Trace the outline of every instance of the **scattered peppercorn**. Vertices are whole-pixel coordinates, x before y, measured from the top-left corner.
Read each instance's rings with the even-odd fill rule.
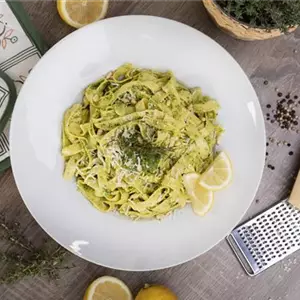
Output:
[[[289,143],[286,145],[289,147],[292,145]]]
[[[291,156],[294,154],[293,151],[290,151],[288,154]]]
[[[267,151],[266,154],[267,157],[269,155]]]
[[[266,79],[264,82],[264,85],[268,85],[268,81]]]
[[[266,146],[269,146],[269,143],[267,141]]]
[[[277,100],[276,108],[272,110],[272,117],[269,112],[266,115],[266,120],[271,122],[272,123],[277,123],[281,129],[284,129],[296,131],[297,129],[298,128],[293,127],[298,125],[298,120],[297,122],[298,117],[294,108],[298,105],[296,103],[293,99],[297,99],[299,97],[295,94],[291,100],[291,92],[287,93],[284,99],[281,99]],[[282,96],[282,92],[278,92],[278,97]],[[271,108],[271,104],[267,104],[266,106],[267,108]],[[296,98],[294,97],[297,96]],[[300,105],[300,100],[299,103]]]
[[[295,94],[294,99],[298,99],[298,96],[296,95]]]
[[[258,203],[259,203],[259,199],[256,199],[255,202]]]

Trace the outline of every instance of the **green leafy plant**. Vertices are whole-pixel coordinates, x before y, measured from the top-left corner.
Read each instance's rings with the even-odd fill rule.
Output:
[[[1,269],[0,284],[7,283],[13,283],[27,277],[42,276],[46,276],[52,279],[58,278],[59,272],[62,269],[69,269],[69,267],[64,265],[65,257],[67,256],[68,252],[53,241],[44,243],[39,247],[35,246],[22,234],[18,223],[14,222],[8,222],[3,215],[0,215],[0,240],[10,247],[1,247],[1,249],[6,248],[6,251],[0,252],[0,263]]]
[[[284,32],[285,32],[291,27],[296,26],[300,24],[300,0],[216,0],[216,2],[221,8],[225,13],[231,16],[237,20],[250,25],[252,27],[257,27],[269,30],[277,28]]]

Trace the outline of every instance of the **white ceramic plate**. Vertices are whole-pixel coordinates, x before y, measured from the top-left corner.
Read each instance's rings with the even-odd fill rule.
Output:
[[[11,156],[13,172],[22,197],[31,213],[48,234],[69,250],[92,262],[117,269],[136,270],[150,270],[173,266],[191,259],[208,250],[226,236],[239,221],[246,211],[255,195],[263,171],[265,147],[265,135],[263,119],[258,99],[248,79],[237,63],[222,47],[200,32],[188,26],[166,19],[148,16],[125,16],[104,20],[85,27],[69,35],[48,51],[32,71],[21,91],[14,110],[11,127]],[[83,90],[87,85],[125,62],[130,62],[137,66],[164,70],[171,69],[178,79],[191,86],[201,86],[204,93],[217,98],[222,106],[219,120],[226,130],[220,146],[230,154],[234,168],[234,180],[229,188],[216,194],[215,204],[211,212],[203,218],[194,215],[189,206],[162,221],[139,221],[135,222],[112,213],[105,214],[98,211],[76,190],[75,183],[64,181],[62,177],[63,167],[63,160],[60,155],[61,141],[61,122],[64,111],[75,102],[81,100]]]

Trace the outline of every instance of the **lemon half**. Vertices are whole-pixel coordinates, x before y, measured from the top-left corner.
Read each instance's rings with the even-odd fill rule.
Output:
[[[115,300],[133,300],[132,294],[129,289],[124,282],[114,277],[108,276],[104,276],[97,279],[91,283],[86,292],[84,296],[84,300],[108,300],[106,299]]]
[[[108,0],[57,0],[57,9],[60,16],[67,24],[73,27],[78,28],[104,18],[106,14],[108,6]]]

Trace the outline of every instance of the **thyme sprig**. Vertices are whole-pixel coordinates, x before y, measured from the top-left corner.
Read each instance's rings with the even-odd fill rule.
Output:
[[[0,239],[8,245],[4,247],[8,249],[0,254],[0,263],[4,266],[0,268],[3,270],[0,275],[0,284],[16,282],[26,277],[42,276],[46,276],[50,279],[57,279],[59,276],[59,271],[63,269],[69,269],[70,267],[63,264],[68,253],[65,249],[58,245],[53,241],[44,243],[39,247],[34,246],[32,242],[27,237],[21,233],[20,225],[16,222],[8,222],[2,214],[0,217]]]
[[[264,1],[258,0],[216,0],[217,4],[224,10],[224,12],[235,18],[239,21],[249,24],[250,26],[262,28],[267,29],[272,29],[277,28],[284,32],[285,32],[291,27],[296,26],[300,24],[300,0],[268,0]]]

